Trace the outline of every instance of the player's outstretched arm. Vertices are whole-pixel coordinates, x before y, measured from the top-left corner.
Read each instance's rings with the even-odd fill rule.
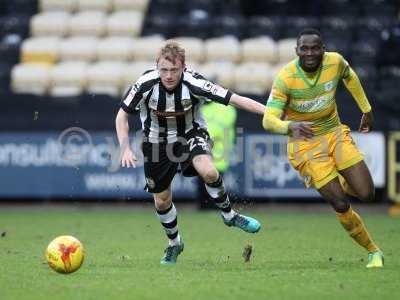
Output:
[[[229,104],[241,109],[258,114],[263,115],[265,110],[265,106],[262,104],[258,102],[247,97],[244,97],[237,94],[232,94],[231,98],[230,99]]]
[[[372,109],[363,89],[360,81],[357,75],[352,68],[349,68],[348,74],[343,80],[346,87],[349,91],[356,102],[358,106],[363,113],[360,124],[359,131],[364,133],[369,132],[372,128],[373,120]]]
[[[281,120],[283,110],[281,109],[271,107],[267,107],[263,119],[263,127],[264,129],[273,133],[286,134],[295,138],[313,138],[313,133],[311,128],[312,122],[305,122],[285,121]]]
[[[122,167],[135,167],[135,163],[137,159],[130,146],[129,137],[129,131],[128,114],[122,109],[120,109],[117,114],[116,119],[116,129],[119,142],[121,150],[121,156],[120,158]]]
[[[367,98],[363,89],[360,81],[357,75],[352,68],[349,67],[348,75],[344,78],[343,79],[344,84],[351,94],[362,112],[365,113],[371,111],[371,106]]]
[[[292,122],[288,121],[285,121],[281,120],[283,112],[283,110],[279,108],[275,108],[269,107],[267,106],[264,113],[262,124],[264,129],[273,133],[284,134],[288,134],[288,130],[289,124]]]

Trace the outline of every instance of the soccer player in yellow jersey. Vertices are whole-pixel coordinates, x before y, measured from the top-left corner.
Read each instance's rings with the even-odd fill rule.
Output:
[[[263,127],[273,133],[288,134],[288,158],[292,166],[299,171],[307,187],[314,187],[328,203],[332,205],[340,222],[352,238],[369,252],[367,268],[382,267],[384,262],[383,253],[371,238],[360,216],[352,209],[347,194],[351,194],[366,202],[374,199],[374,185],[369,171],[363,159],[363,155],[359,152],[350,135],[350,128],[340,122],[335,101],[335,95],[338,83],[342,80],[363,113],[359,131],[365,133],[371,130],[373,119],[371,107],[361,85],[358,77],[348,63],[339,53],[331,52],[326,52],[320,32],[314,29],[305,29],[298,35],[296,51],[298,58],[285,65],[275,79],[267,104],[263,120]]]

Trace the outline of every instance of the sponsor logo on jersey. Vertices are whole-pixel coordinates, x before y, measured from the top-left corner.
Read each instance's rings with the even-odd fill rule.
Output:
[[[175,112],[169,112],[165,111],[163,112],[152,109],[152,112],[156,115],[160,117],[169,118],[171,118],[183,115],[185,114],[185,111]]]
[[[328,96],[322,96],[315,99],[304,101],[294,101],[290,103],[290,107],[295,110],[301,112],[315,112],[320,110],[328,106],[333,98],[329,98]]]

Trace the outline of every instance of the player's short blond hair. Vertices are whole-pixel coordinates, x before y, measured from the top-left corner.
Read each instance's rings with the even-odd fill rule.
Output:
[[[167,40],[164,45],[163,45],[159,51],[156,60],[157,64],[161,58],[163,58],[169,61],[174,64],[175,64],[177,59],[179,59],[182,63],[183,66],[185,63],[185,49],[181,47],[179,43],[173,40]]]

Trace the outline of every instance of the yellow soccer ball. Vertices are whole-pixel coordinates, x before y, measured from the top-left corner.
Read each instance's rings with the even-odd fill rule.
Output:
[[[72,236],[60,236],[51,241],[46,250],[45,255],[49,266],[58,273],[62,273],[66,274],[74,272],[80,268],[84,260],[84,249],[82,244],[79,240]]]

